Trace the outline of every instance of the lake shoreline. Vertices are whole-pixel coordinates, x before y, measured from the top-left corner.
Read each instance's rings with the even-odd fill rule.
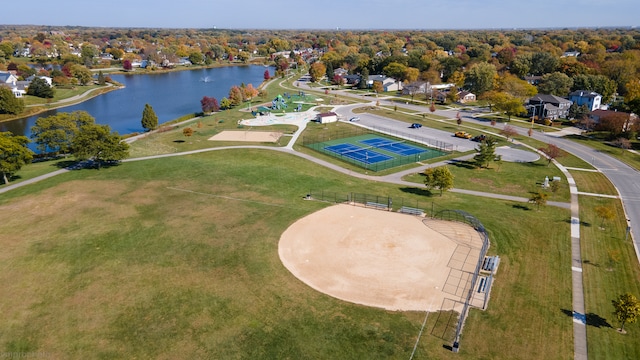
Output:
[[[112,91],[123,89],[125,85],[111,85],[112,88],[101,88],[88,90],[80,95],[75,99],[71,98],[63,99],[50,104],[43,104],[31,105],[31,107],[41,107],[32,113],[22,114],[4,119],[0,119],[0,123],[3,123],[31,117],[42,113],[48,111],[76,105]],[[129,71],[119,70],[112,72],[105,72],[105,75],[143,75],[164,74],[172,72],[187,71],[205,69],[210,69],[227,67],[246,66],[254,66],[263,64],[246,63],[248,64],[219,64],[203,66],[194,66],[177,68],[163,68],[150,71]],[[99,90],[106,90],[93,95],[90,94]],[[96,69],[93,71],[101,71],[106,69]]]

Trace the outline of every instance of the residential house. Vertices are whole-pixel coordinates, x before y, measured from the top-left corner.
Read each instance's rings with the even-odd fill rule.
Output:
[[[592,92],[584,90],[577,90],[570,93],[568,99],[579,106],[586,104],[589,109],[589,111],[593,111],[601,108],[602,97],[603,96],[595,92]]]
[[[572,103],[571,101],[557,96],[546,94],[539,94],[527,100],[527,105],[524,107],[527,109],[529,117],[534,117],[540,119],[546,119],[555,120],[561,118],[566,118],[568,115],[569,109]]]
[[[339,76],[343,78],[345,78],[348,74],[348,70],[347,70],[343,68],[338,68],[334,70],[334,74],[335,76]]]
[[[449,94],[449,92],[447,91],[435,91],[433,95],[433,100],[441,104],[445,104],[447,102],[447,98]]]
[[[531,85],[535,85],[535,86],[539,85],[542,76],[526,76],[525,75],[524,80]]]
[[[428,94],[431,90],[431,86],[429,82],[421,81],[414,81],[403,86],[402,93],[404,95]]]
[[[19,83],[17,76],[10,72],[6,71],[0,71],[0,86],[4,86],[9,88],[11,90],[15,97],[21,97],[26,94],[26,88],[24,82],[20,82],[22,84],[17,84]]]
[[[460,91],[458,93],[457,92],[458,102],[463,103],[472,102],[476,101],[476,95],[470,92],[466,91]]]
[[[344,80],[345,80],[347,84],[352,85],[357,85],[361,80],[361,76],[356,74],[350,74],[352,75],[348,75],[344,76]]]
[[[397,91],[401,91],[403,86],[401,82],[389,77],[387,77],[384,75],[370,75],[368,78],[368,86],[371,87],[373,83],[377,81],[382,83],[384,92]]]
[[[565,51],[561,57],[577,57],[581,54],[580,53],[579,51],[567,51],[566,53]]]

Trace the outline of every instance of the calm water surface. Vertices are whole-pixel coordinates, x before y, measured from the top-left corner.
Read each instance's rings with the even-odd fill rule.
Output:
[[[218,101],[227,96],[231,86],[243,84],[253,84],[255,88],[262,82],[264,73],[268,69],[263,66],[235,66],[231,67],[179,71],[159,74],[129,75],[110,75],[114,80],[123,84],[125,88],[104,94],[79,104],[53,110],[27,118],[0,123],[0,131],[10,131],[15,134],[30,136],[30,128],[34,125],[37,118],[54,115],[60,112],[85,111],[95,118],[97,123],[110,125],[111,129],[121,134],[144,131],[141,125],[142,112],[146,103],[152,106],[158,117],[159,123],[169,121],[184,115],[201,111],[200,101],[204,96],[215,97]],[[273,76],[273,69],[268,67],[269,71]]]

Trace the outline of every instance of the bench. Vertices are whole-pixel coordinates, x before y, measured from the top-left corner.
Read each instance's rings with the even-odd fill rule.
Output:
[[[387,204],[383,204],[374,202],[367,202],[366,205],[366,207],[371,207],[383,210],[388,210],[388,206]]]
[[[484,293],[486,289],[486,278],[481,278],[480,281],[478,288],[478,292],[480,293]]]
[[[424,215],[424,211],[421,209],[403,206],[403,207],[400,208],[399,212],[402,213],[410,214],[415,215],[422,216]]]

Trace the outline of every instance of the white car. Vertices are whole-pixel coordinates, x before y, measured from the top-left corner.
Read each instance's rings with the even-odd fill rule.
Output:
[[[348,120],[351,122],[355,122],[360,121],[360,118],[358,117],[352,117],[352,118]]]

